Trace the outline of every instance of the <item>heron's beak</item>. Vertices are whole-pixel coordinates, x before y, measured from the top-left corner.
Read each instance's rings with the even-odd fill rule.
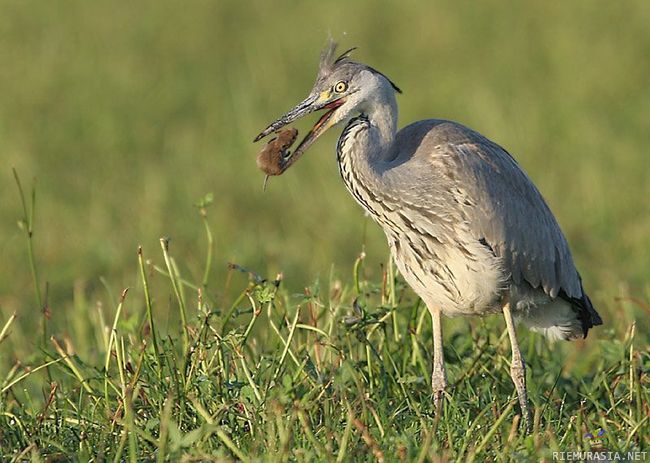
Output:
[[[290,111],[271,124],[254,139],[255,142],[278,130],[303,116],[322,109],[328,110],[324,113],[294,151],[291,157],[293,162],[308,149],[315,140],[333,125],[330,120],[334,112],[345,102],[345,98],[340,98],[322,103],[319,102],[321,96],[317,95],[311,95]]]

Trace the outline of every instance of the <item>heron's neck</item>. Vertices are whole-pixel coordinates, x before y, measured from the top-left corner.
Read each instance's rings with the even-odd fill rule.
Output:
[[[391,146],[395,138],[397,122],[397,108],[394,96],[390,94],[391,98],[383,99],[375,104],[366,104],[362,110],[362,114],[349,122],[339,139],[337,150],[339,169],[347,188],[362,206],[376,218],[380,216],[381,208],[377,206],[382,200],[382,176],[387,168],[388,155],[391,151]]]
[[[397,130],[397,125],[398,109],[394,93],[390,91],[381,98],[367,103],[362,112],[367,116],[369,123],[368,132],[366,141],[368,145],[366,155],[373,160],[380,160],[384,158],[394,140]]]
[[[394,93],[390,91],[377,98],[367,101],[360,109],[361,115],[351,120],[345,128],[339,140],[339,162],[346,162],[355,163],[358,169],[370,168],[374,164],[386,161],[397,131],[397,125],[398,109]]]

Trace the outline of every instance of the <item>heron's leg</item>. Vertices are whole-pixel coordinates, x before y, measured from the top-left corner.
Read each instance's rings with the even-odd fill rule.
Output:
[[[528,405],[526,383],[525,366],[523,358],[521,354],[518,342],[509,302],[503,306],[503,312],[510,340],[512,353],[511,367],[510,369],[511,377],[515,386],[517,393],[522,414],[527,432],[530,432],[530,411]]]
[[[433,344],[434,348],[433,357],[432,388],[434,395],[434,402],[436,413],[440,413],[441,399],[447,384],[444,361],[444,357],[442,339],[442,334],[441,311],[438,307],[431,310],[433,335]]]

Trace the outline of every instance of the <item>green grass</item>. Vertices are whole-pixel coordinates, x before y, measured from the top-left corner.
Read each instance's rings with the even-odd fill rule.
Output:
[[[285,290],[281,275],[266,278],[231,263],[226,280],[215,287],[181,274],[168,241],[161,238],[162,251],[148,260],[141,249],[132,260],[140,275],[131,288],[109,293],[104,302],[75,301],[67,334],[53,336],[28,358],[16,359],[2,381],[0,412],[1,458],[8,460],[68,459],[102,461],[203,461],[472,461],[551,460],[553,452],[591,449],[584,433],[605,429],[604,446],[611,451],[644,451],[647,447],[650,354],[637,346],[647,344],[647,336],[638,333],[630,315],[636,302],[621,299],[618,319],[587,342],[550,346],[539,336],[524,336],[522,344],[528,363],[529,392],[534,408],[534,427],[531,435],[518,428],[520,417],[509,375],[509,345],[502,322],[496,317],[448,323],[445,350],[451,387],[441,416],[434,415],[429,381],[432,350],[429,313],[388,266],[379,282],[366,280],[362,253],[349,275],[314,284],[297,294]],[[162,337],[151,310],[162,307],[179,313],[184,322]],[[10,318],[2,330],[0,343],[11,345],[15,320]],[[223,298],[229,288],[238,296]],[[212,260],[209,246],[204,260]],[[586,350],[586,343],[599,347]]]
[[[107,459],[200,459],[208,453],[218,459],[359,460],[427,460],[552,460],[551,452],[589,447],[583,433],[603,427],[608,449],[647,449],[650,240],[650,183],[647,178],[650,53],[650,5],[647,1],[497,2],[375,2],[151,1],[131,5],[73,0],[66,2],[0,1],[0,162],[0,460],[103,456]],[[589,294],[606,322],[584,342],[547,345],[541,338],[522,332],[531,396],[537,411],[536,429],[528,438],[511,429],[517,412],[508,371],[509,350],[500,318],[446,320],[444,341],[452,385],[442,418],[433,417],[428,382],[431,345],[429,317],[400,279],[388,271],[385,238],[348,195],[339,178],[333,153],[337,134],[326,134],[294,168],[262,190],[263,175],[256,168],[253,135],[310,91],[319,51],[329,32],[345,46],[360,46],[355,56],[388,74],[400,87],[400,125],[432,116],[462,121],[503,145],[516,157],[542,191],[565,231]],[[229,261],[256,271],[263,279],[228,265]],[[272,283],[280,272],[284,275],[277,289]],[[12,166],[23,184],[20,195]]]

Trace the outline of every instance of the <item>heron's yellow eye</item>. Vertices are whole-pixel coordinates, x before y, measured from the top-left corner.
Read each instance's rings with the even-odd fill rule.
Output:
[[[347,83],[343,81],[339,81],[334,87],[334,91],[337,93],[342,93],[346,91],[348,87]]]

